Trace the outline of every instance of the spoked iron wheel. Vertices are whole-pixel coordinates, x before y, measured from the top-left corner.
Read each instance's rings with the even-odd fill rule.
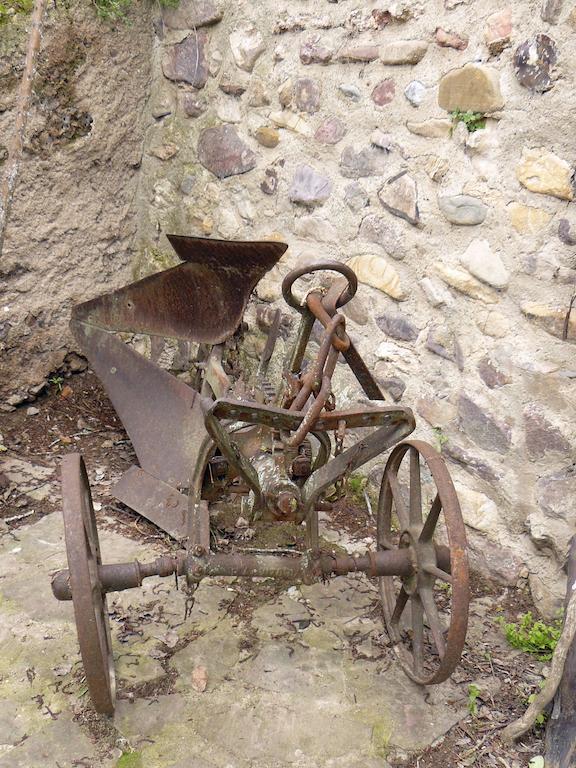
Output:
[[[105,594],[102,590],[98,574],[98,567],[101,563],[99,543],[90,489],[85,464],[80,454],[71,454],[64,457],[62,464],[62,488],[64,527],[71,591],[80,650],[90,695],[96,710],[104,714],[113,714],[115,698],[115,678],[109,621]]]
[[[457,495],[443,459],[430,444],[411,439],[400,444],[391,452],[382,480],[377,515],[377,549],[408,549],[414,570],[413,576],[401,578],[388,576],[378,579],[385,622],[396,655],[403,669],[412,680],[424,685],[441,683],[450,676],[459,661],[464,645],[468,619],[469,585],[465,530]],[[423,474],[433,482],[432,500],[427,511],[423,509]],[[438,605],[445,611],[446,602],[450,602],[450,621],[446,630]],[[448,546],[435,540],[442,529]]]

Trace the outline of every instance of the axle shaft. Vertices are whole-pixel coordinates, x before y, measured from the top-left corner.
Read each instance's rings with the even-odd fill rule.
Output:
[[[362,571],[371,577],[390,576],[409,577],[415,573],[409,549],[396,549],[360,554],[342,554],[320,553],[314,556],[302,555],[288,555],[229,553],[205,553],[201,551],[190,555],[183,551],[178,552],[173,556],[162,556],[149,563],[131,562],[98,566],[98,579],[103,593],[125,590],[140,586],[145,577],[156,576],[185,575],[195,582],[209,576],[270,577],[312,583],[321,579]],[[73,587],[68,569],[57,572],[52,581],[52,592],[58,600],[71,600]],[[450,554],[447,546],[436,546],[437,567],[450,574]]]

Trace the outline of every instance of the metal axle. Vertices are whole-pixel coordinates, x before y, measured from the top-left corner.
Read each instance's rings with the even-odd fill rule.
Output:
[[[306,553],[296,553],[289,555],[232,553],[204,553],[198,549],[193,555],[180,550],[173,556],[162,556],[149,563],[141,563],[137,560],[125,563],[99,565],[98,578],[102,593],[121,591],[141,586],[143,579],[152,576],[186,575],[191,581],[199,581],[206,576],[269,577],[312,583],[319,580],[361,571],[371,577],[389,576],[410,577],[416,572],[409,548],[357,554],[337,554],[322,552],[311,556]],[[61,570],[52,579],[52,590],[55,597],[61,601],[72,600],[72,589],[69,570]],[[449,548],[441,545],[436,547],[436,556],[438,567],[447,573],[451,572]]]

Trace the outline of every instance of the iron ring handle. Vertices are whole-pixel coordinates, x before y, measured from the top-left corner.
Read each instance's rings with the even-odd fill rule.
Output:
[[[334,271],[343,275],[348,281],[348,285],[342,292],[336,304],[337,308],[341,307],[350,301],[356,293],[358,285],[358,280],[356,275],[350,267],[340,262],[331,261],[299,268],[293,270],[287,274],[282,283],[282,294],[287,304],[301,313],[307,312],[307,307],[297,300],[292,292],[292,286],[299,278],[307,274],[318,271]]]

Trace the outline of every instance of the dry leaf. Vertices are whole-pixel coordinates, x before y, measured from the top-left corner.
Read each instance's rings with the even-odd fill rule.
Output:
[[[207,686],[208,678],[207,672],[206,668],[202,666],[198,666],[193,669],[192,674],[192,688],[198,692],[204,692]]]
[[[73,390],[67,383],[62,389],[60,395],[61,398],[64,399],[68,398],[73,395]]]

